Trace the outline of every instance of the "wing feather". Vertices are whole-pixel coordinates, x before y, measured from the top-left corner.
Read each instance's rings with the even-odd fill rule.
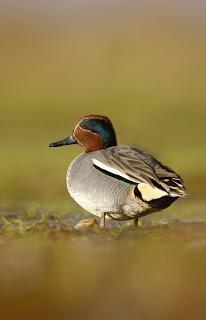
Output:
[[[165,195],[169,195],[173,197],[182,197],[186,195],[185,191],[184,184],[180,176],[175,173],[172,169],[164,165],[160,162],[150,155],[141,150],[135,148],[124,146],[117,146],[101,150],[101,153],[96,152],[96,153],[92,160],[95,166],[108,172],[113,174],[124,178],[133,183],[136,183],[140,191],[147,190],[147,195],[145,196],[145,200],[148,199],[148,189],[150,192],[152,199],[157,199],[157,198]]]

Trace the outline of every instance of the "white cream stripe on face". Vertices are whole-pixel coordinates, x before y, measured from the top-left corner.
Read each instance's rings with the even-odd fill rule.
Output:
[[[126,174],[122,172],[117,169],[111,167],[103,163],[96,159],[92,159],[92,160],[94,164],[95,165],[100,168],[113,174],[116,175],[120,176],[128,180],[136,183],[141,182],[136,179],[132,179],[131,177]]]

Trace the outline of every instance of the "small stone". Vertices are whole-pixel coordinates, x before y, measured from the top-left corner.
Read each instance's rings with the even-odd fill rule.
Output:
[[[96,220],[92,218],[87,218],[89,219],[84,219],[77,223],[74,227],[74,229],[75,229],[79,231],[84,231],[93,229],[94,227],[98,225],[97,221]]]

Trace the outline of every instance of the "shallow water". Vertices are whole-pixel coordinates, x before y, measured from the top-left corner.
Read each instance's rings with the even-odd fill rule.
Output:
[[[56,212],[40,209],[32,209],[27,206],[20,206],[8,205],[1,208],[0,241],[0,254],[1,258],[0,271],[0,300],[2,319],[20,318],[31,319],[39,317],[45,319],[70,319],[74,318],[99,319],[111,318],[128,319],[190,319],[204,319],[206,315],[205,301],[206,291],[205,271],[206,267],[206,224],[204,220],[203,210],[196,216],[181,208],[182,212],[177,220],[177,215],[168,211],[168,215],[157,214],[146,217],[137,229],[126,223],[119,224],[109,222],[107,230],[101,230],[96,226],[90,229],[82,231],[76,231],[73,227],[78,221],[85,217],[82,213]]]
[[[50,19],[43,6],[38,6],[39,8],[31,20],[27,9],[9,5],[5,11],[0,9],[1,39],[0,62],[1,66],[2,88],[0,97],[1,113],[1,146],[0,171],[0,319],[81,319],[158,319],[206,319],[206,282],[205,278],[206,262],[206,168],[205,164],[206,154],[205,108],[206,96],[204,67],[206,63],[206,28],[203,10],[198,18],[196,10],[190,10],[185,1],[184,9],[166,4],[154,8],[147,3],[136,11],[133,7],[119,6],[107,11],[87,10],[79,14],[69,12],[69,17],[60,22],[58,10]],[[88,216],[68,196],[65,185],[66,168],[81,151],[78,145],[49,151],[48,144],[71,133],[78,118],[89,113],[104,114],[111,118],[118,135],[118,143],[131,145],[144,149],[175,170],[183,177],[190,197],[184,201],[179,201],[166,210],[141,219],[139,228],[135,229],[128,223],[107,223],[108,229],[100,230],[96,227],[78,231],[73,228],[82,219]],[[15,202],[3,204],[6,200]]]

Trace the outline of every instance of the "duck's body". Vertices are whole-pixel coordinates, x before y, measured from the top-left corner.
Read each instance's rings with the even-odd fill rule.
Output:
[[[135,219],[150,213],[161,210],[167,207],[181,195],[175,192],[175,186],[178,186],[173,182],[181,179],[173,172],[169,168],[163,167],[152,156],[146,155],[141,151],[127,146],[117,146],[101,150],[88,153],[84,153],[77,157],[71,164],[68,169],[67,176],[67,187],[70,194],[78,204],[91,213],[100,217],[105,212],[107,217],[119,220]],[[111,156],[115,154],[117,159],[120,155],[129,155],[131,152],[130,161],[136,160],[143,164],[149,172],[156,169],[156,175],[158,171],[162,173],[162,182],[168,186],[168,192],[159,185],[160,189],[151,185],[146,186],[144,179],[139,176],[140,170],[136,170],[136,177],[126,176],[126,170],[119,171],[118,175],[111,172],[116,170],[121,170],[121,163],[119,157],[119,169],[112,166],[110,172],[108,169],[108,159],[112,159]],[[174,183],[174,189],[170,189],[169,185],[164,182],[165,177],[170,183]],[[146,162],[150,162],[151,168]],[[154,176],[154,181],[158,178]],[[131,171],[131,167],[128,169]]]
[[[81,119],[74,131],[72,136],[63,141],[52,144],[51,146],[57,146],[65,144],[70,144],[78,142],[86,147],[86,152],[75,158],[69,167],[67,173],[67,187],[70,194],[78,204],[91,213],[97,216],[101,217],[101,225],[104,226],[105,217],[120,220],[138,219],[140,217],[156,211],[159,211],[171,205],[176,199],[185,195],[185,191],[182,179],[171,169],[158,161],[150,155],[138,149],[127,146],[116,146],[116,137],[111,124],[108,118],[99,116],[88,116]],[[108,138],[113,134],[112,140]],[[108,135],[108,125],[110,130]],[[102,145],[100,146],[101,141],[103,141]]]
[[[144,210],[140,204],[135,199],[133,195],[134,189],[135,186],[115,178],[115,177],[108,175],[99,170],[94,167],[93,158],[101,159],[101,152],[95,151],[96,152],[82,154],[73,161],[69,167],[67,173],[67,187],[70,194],[78,204],[91,213],[97,216],[101,217],[102,213],[107,213],[107,217],[111,217],[115,219],[122,220],[131,219],[140,214]]]

